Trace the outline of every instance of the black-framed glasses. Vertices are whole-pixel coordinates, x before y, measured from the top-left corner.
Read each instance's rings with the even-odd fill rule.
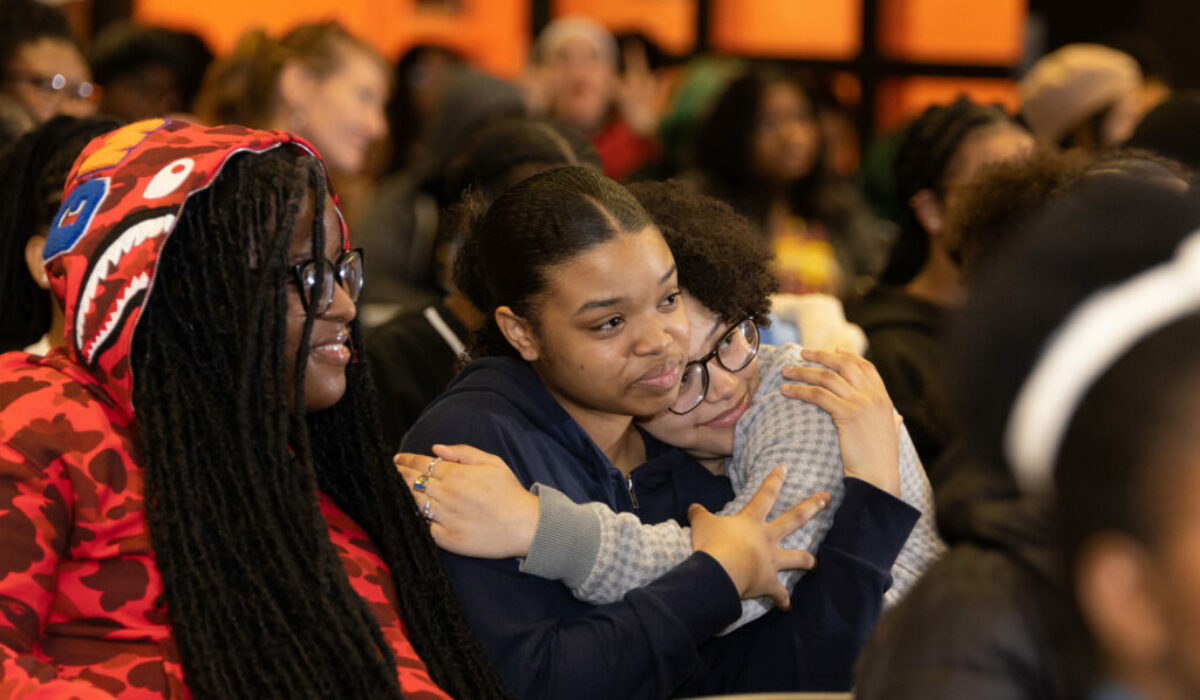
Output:
[[[345,291],[353,302],[357,302],[364,284],[363,265],[363,253],[361,247],[343,252],[334,263],[323,258],[304,261],[291,266],[291,271],[301,294],[301,298],[306,308],[310,305],[314,293],[320,281],[321,297],[316,300],[315,313],[319,315],[325,313],[333,302],[335,291],[335,283]]]
[[[44,93],[54,96],[60,99],[65,98],[84,101],[91,101],[96,94],[96,86],[88,81],[76,82],[70,82],[63,74],[43,75],[26,71],[12,71],[7,77],[8,82],[17,82],[32,85]]]
[[[746,318],[728,330],[709,353],[697,360],[688,363],[683,370],[678,397],[669,410],[673,413],[680,415],[688,413],[694,409],[704,400],[709,384],[708,362],[715,359],[722,368],[732,373],[737,372],[747,367],[757,354],[760,342],[759,332],[756,323],[750,318]]]

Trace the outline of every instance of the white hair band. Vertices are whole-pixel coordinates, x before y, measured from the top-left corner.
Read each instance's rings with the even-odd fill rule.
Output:
[[[1048,491],[1056,457],[1067,427],[1087,389],[1114,363],[1145,336],[1200,308],[1200,231],[1194,232],[1181,242],[1172,259],[1093,294],[1072,311],[1049,339],[1015,399],[1004,436],[1004,448],[1021,488],[1027,491]]]

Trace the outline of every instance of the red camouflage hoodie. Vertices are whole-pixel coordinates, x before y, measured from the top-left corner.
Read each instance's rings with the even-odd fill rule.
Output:
[[[143,467],[139,465],[131,398],[133,378],[128,358],[138,317],[153,286],[155,263],[189,195],[210,185],[232,153],[294,146],[317,155],[311,146],[293,135],[230,126],[206,128],[164,120],[147,120],[98,137],[83,151],[68,178],[65,200],[47,239],[44,255],[53,290],[65,308],[67,344],[42,357],[19,353],[0,354],[0,698],[139,698],[188,697],[151,543],[143,500]],[[398,615],[391,576],[363,530],[323,495],[320,508],[353,587],[370,605],[397,658],[399,679],[406,695],[444,699],[409,643]]]

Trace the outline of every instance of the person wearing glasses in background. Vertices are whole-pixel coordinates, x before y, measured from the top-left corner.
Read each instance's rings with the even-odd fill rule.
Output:
[[[0,91],[20,100],[38,123],[43,122],[58,114],[84,117],[96,113],[99,94],[93,83],[87,62],[72,37],[65,17],[57,10],[33,0],[9,0],[0,4]]]
[[[757,322],[765,318],[775,281],[766,266],[771,255],[764,241],[729,206],[670,183],[637,183],[629,188],[657,225],[675,258],[690,335],[678,393],[657,416],[638,422],[649,435],[679,448],[732,487],[718,504],[728,516],[750,507],[761,487],[781,488],[775,466],[787,465],[780,496],[770,515],[777,516],[810,496],[832,504],[782,540],[782,547],[815,550],[826,580],[794,570],[783,572],[771,598],[793,609],[788,613],[772,612],[768,597],[747,600],[726,641],[701,645],[701,654],[754,644],[789,615],[808,618],[808,626],[795,625],[795,636],[772,636],[775,661],[790,665],[788,672],[769,672],[743,665],[727,681],[746,675],[733,689],[848,689],[850,669],[883,604],[883,592],[894,578],[893,599],[904,593],[944,548],[934,530],[930,488],[910,440],[899,425],[879,376],[867,361],[846,353],[802,351],[798,346],[760,347]],[[648,515],[658,491],[675,489],[683,504],[715,495],[680,463],[666,471],[650,462],[625,476],[630,503],[620,509],[596,500],[581,504],[566,476],[545,473],[530,494],[500,458],[466,446],[436,446],[437,464],[422,454],[398,454],[396,465],[424,502],[435,540],[448,551],[472,557],[523,557],[519,571],[562,582],[576,598],[593,605],[619,605],[638,589],[649,590],[687,566],[704,531],[689,532],[674,520],[657,521]],[[427,438],[419,420],[404,446]],[[595,692],[613,691],[609,680],[594,679]],[[783,367],[788,376],[811,386],[784,386]],[[513,465],[520,475],[538,468]],[[827,586],[829,580],[841,580],[846,587]]]

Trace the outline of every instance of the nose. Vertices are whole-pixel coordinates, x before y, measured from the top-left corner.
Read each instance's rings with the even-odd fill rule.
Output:
[[[709,376],[709,382],[708,389],[705,395],[705,400],[712,403],[720,403],[728,400],[733,397],[741,380],[736,374],[726,369],[713,358],[707,365],[707,369]]]
[[[352,299],[341,282],[335,282],[334,287],[334,292],[332,301],[329,306],[321,316],[322,319],[334,321],[344,324],[348,324],[356,318],[357,312],[356,304]]]
[[[666,319],[654,318],[645,324],[637,339],[634,349],[635,353],[641,355],[655,355],[667,352],[675,340],[671,333]]]

